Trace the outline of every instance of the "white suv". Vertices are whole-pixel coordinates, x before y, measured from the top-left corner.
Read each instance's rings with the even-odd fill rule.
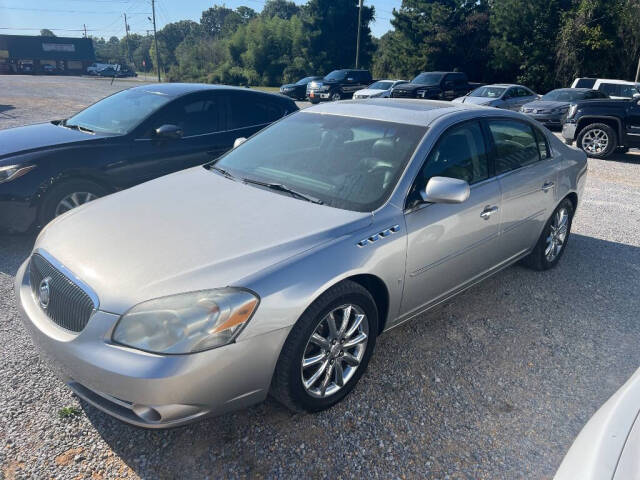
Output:
[[[586,78],[576,78],[570,88],[589,88],[600,91],[606,94],[612,99],[629,99],[640,92],[639,84],[629,81],[613,79],[606,79]]]

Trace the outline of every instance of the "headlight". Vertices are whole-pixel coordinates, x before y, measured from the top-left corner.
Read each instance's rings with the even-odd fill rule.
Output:
[[[181,354],[198,352],[226,345],[234,340],[251,317],[259,302],[258,296],[248,291],[235,288],[225,288],[174,295],[144,302],[132,308],[120,318],[115,328],[112,338],[114,342],[138,349],[156,353]]]
[[[570,106],[568,110],[567,117],[568,118],[572,118],[575,116],[578,107],[577,104],[573,104],[571,105]]]
[[[35,168],[35,165],[26,166],[14,165],[8,166],[0,166],[0,183],[4,183],[13,180],[22,176],[30,171]]]

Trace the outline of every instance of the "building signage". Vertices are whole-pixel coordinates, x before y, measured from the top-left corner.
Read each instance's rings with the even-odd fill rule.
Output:
[[[43,51],[48,52],[75,52],[75,44],[47,43],[42,43]]]

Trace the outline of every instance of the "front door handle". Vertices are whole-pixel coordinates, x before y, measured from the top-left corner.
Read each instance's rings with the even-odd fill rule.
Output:
[[[491,215],[499,210],[498,206],[486,206],[484,210],[482,211],[480,215],[483,219],[488,220],[491,216]]]
[[[554,182],[550,181],[546,181],[541,188],[543,192],[548,192],[554,186]]]

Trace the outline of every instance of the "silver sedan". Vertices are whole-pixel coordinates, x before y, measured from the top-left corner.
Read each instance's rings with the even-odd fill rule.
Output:
[[[18,304],[31,335],[73,391],[88,402],[125,422],[152,428],[173,426],[261,402],[269,393],[293,410],[314,412],[333,406],[351,391],[365,371],[379,334],[419,315],[518,260],[539,271],[555,267],[563,256],[586,178],[586,157],[519,113],[447,102],[373,99],[322,104],[291,115],[242,142],[215,163],[179,172],[95,201],[59,217],[41,232],[30,258],[21,266],[16,278]]]

